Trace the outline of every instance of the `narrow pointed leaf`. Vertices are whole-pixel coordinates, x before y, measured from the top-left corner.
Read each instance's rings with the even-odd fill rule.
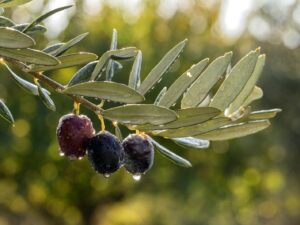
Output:
[[[73,6],[74,5],[68,5],[66,6],[57,8],[46,13],[37,18],[29,24],[23,29],[23,32],[25,32],[31,28],[32,27],[41,22],[52,15],[61,11],[69,8]]]
[[[119,102],[128,103],[136,103],[144,101],[144,97],[140,94],[134,90],[123,84],[111,82],[94,81],[96,82],[90,82],[82,83],[71,86],[67,88],[64,92],[68,94],[84,96],[88,97],[92,97]]]
[[[97,55],[93,54],[94,53],[82,52],[78,52],[80,53],[76,53],[65,55],[63,55],[56,58],[61,62],[59,64],[51,66],[33,66],[31,69],[31,71],[46,71],[50,70],[61,69],[65,68],[79,65],[88,63],[97,59]]]
[[[12,124],[13,122],[14,124],[14,119],[9,109],[1,99],[0,100],[0,117],[1,117],[8,122]]]
[[[139,88],[140,84],[140,76],[142,61],[142,52],[139,50],[137,53],[135,60],[133,64],[132,69],[130,73],[129,79],[128,86],[135,90],[137,90]]]
[[[174,111],[177,113],[178,117],[176,120],[166,124],[155,126],[147,124],[147,125],[138,126],[137,129],[142,130],[160,130],[173,129],[178,128],[185,127],[202,123],[220,114],[220,110],[210,107],[204,107],[200,108],[190,108],[178,110]]]
[[[56,107],[55,104],[47,92],[44,91],[40,85],[37,85],[39,95],[42,101],[46,107],[52,111],[56,111]]]
[[[85,33],[81,34],[74,38],[62,45],[57,49],[53,51],[52,50],[52,55],[56,56],[60,56],[61,55],[69,49],[71,48],[78,43],[84,39],[89,33]]]
[[[205,98],[213,87],[222,76],[223,76],[231,61],[232,56],[232,52],[228,52],[223,56],[219,57],[212,62],[198,78],[192,85],[184,95],[182,100],[181,103],[181,108],[184,108],[195,107],[201,103]]]
[[[251,104],[252,102],[257,100],[263,97],[263,93],[262,89],[256,86],[255,86],[253,90],[249,96],[247,98],[243,104],[244,108],[245,107]]]
[[[49,46],[48,46],[44,49],[42,51],[48,54],[53,55],[54,52],[63,45],[66,43],[57,43]]]
[[[150,137],[148,136],[151,141],[156,148],[156,150],[168,159],[172,161],[174,163],[180,166],[188,168],[193,166],[192,165],[188,160],[187,160],[176,154],[160,144]]]
[[[0,7],[5,8],[12,7],[24,4],[29,2],[33,0],[4,0],[0,2]]]
[[[254,70],[258,57],[260,51],[257,49],[256,51],[252,51],[240,60],[232,69],[228,76],[221,85],[217,92],[213,98],[210,106],[220,109],[221,111],[225,110],[227,106],[234,101],[234,100],[242,90],[252,74]]]
[[[171,107],[187,89],[199,76],[207,64],[209,60],[208,58],[207,58],[194,65],[177,79],[169,88],[167,92],[161,100],[159,104],[160,106]]]
[[[14,59],[22,62],[40,65],[56,65],[60,62],[57,59],[52,56],[37,50],[31,49],[12,49],[0,48],[0,56]]]
[[[0,27],[11,27],[15,25],[15,23],[9,18],[2,16],[0,16]]]
[[[107,81],[111,81],[114,75],[115,69],[115,61],[111,59],[108,62],[106,69],[106,79]],[[115,29],[113,29],[112,38],[110,49],[111,50],[116,50],[117,48],[117,30]]]
[[[196,125],[173,129],[157,132],[155,132],[155,134],[163,137],[170,138],[186,137],[190,136],[194,136],[199,134],[208,132],[216,129],[226,125],[230,123],[230,119],[224,117],[220,117],[218,118],[212,119],[202,123]]]
[[[252,74],[246,84],[242,90],[239,94],[231,104],[229,108],[229,114],[233,113],[241,107],[249,95],[250,95],[254,88],[263,70],[263,68],[265,64],[265,55],[260,55],[258,58],[255,68]]]
[[[0,47],[5,48],[17,49],[20,48],[28,48],[34,45],[35,43],[35,41],[30,37],[29,36],[11,28],[1,27],[0,28]]]
[[[188,40],[184,40],[171,49],[162,59],[150,72],[142,83],[138,90],[141,94],[145,95],[162,77],[167,71],[179,56],[185,46]]]
[[[159,93],[156,98],[154,102],[154,105],[159,105],[159,103],[161,99],[165,94],[167,91],[167,87],[164,87]]]
[[[115,130],[115,134],[117,138],[118,136],[118,138],[121,142],[123,140],[123,136],[121,131],[118,125],[119,124],[114,124]]]
[[[267,120],[259,120],[255,121],[251,121],[246,123],[237,124],[223,127],[213,131],[199,135],[198,135],[194,137],[215,141],[219,141],[232,139],[242,137],[256,133],[265,129],[270,126],[270,122]]]
[[[97,61],[94,61],[89,63],[77,71],[72,78],[68,84],[68,86],[71,86],[79,83],[88,82],[90,79],[92,73],[97,63]]]
[[[28,35],[32,35],[41,34],[47,31],[46,27],[43,26],[39,24],[38,24],[34,26],[29,29],[25,32]],[[29,23],[24,23],[26,24],[18,24],[13,26],[12,28],[17,30],[21,32],[28,24]]]
[[[148,123],[156,125],[170,122],[176,119],[177,117],[176,113],[173,111],[166,108],[157,106],[150,104],[140,104],[134,105],[126,105],[108,109],[103,112],[103,116],[111,120],[126,124],[144,124]]]
[[[34,95],[39,95],[37,86],[25,80],[18,76],[15,72],[10,69],[8,65],[4,64],[6,68],[7,68],[10,73],[10,74],[14,80],[20,87],[29,92],[33,94]],[[48,94],[50,93],[46,90],[44,89],[42,90]]]
[[[192,137],[185,137],[181,138],[172,138],[173,141],[177,144],[185,148],[190,149],[190,148],[197,149],[205,149],[209,147],[210,143],[208,140],[205,140]]]
[[[277,114],[278,113],[282,111],[281,109],[269,109],[271,110],[266,110],[254,111],[249,114],[247,118],[250,120],[261,120],[274,118]]]
[[[134,57],[137,53],[137,51],[135,47],[126,47],[128,48],[124,48],[116,50],[111,50],[104,53],[100,58],[92,74],[91,79],[91,80],[95,80],[101,73],[108,62],[109,59],[126,59]]]

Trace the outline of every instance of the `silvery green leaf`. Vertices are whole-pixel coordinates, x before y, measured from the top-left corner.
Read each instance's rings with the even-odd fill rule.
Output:
[[[24,4],[29,2],[33,0],[2,0],[0,3],[0,7],[5,8],[12,7]]]
[[[167,91],[167,87],[164,87],[159,93],[156,98],[154,102],[154,105],[158,105],[161,99],[165,94]]]
[[[184,137],[180,138],[174,138],[170,139],[172,140],[177,144],[181,146],[190,149],[188,148],[201,149],[205,149],[209,147],[210,143],[208,140],[198,139],[200,138],[188,137]]]
[[[25,90],[33,94],[34,95],[39,95],[37,86],[25,80],[20,77],[13,71],[9,68],[9,66],[4,63],[3,63],[10,73],[11,76],[18,85]],[[43,89],[44,92],[48,94],[50,93],[47,90]]]
[[[128,48],[124,48],[116,50],[111,50],[104,53],[100,58],[92,74],[91,79],[92,80],[94,80],[99,77],[101,73],[104,69],[105,65],[107,64],[109,59],[127,59],[136,56],[137,52],[136,48],[134,47],[126,47]]]
[[[81,83],[68,87],[63,91],[68,94],[90,97],[91,97],[119,102],[128,103],[136,103],[144,101],[144,97],[140,94],[134,90],[123,84],[111,82],[93,81],[95,82],[89,82]]]
[[[56,107],[55,104],[47,92],[45,91],[44,90],[39,84],[37,84],[38,92],[41,99],[45,106],[52,111],[56,111]]]
[[[278,113],[282,111],[281,109],[272,109],[268,110],[264,110],[254,111],[249,114],[247,118],[250,120],[261,120],[274,118],[277,114]]]
[[[33,21],[24,28],[22,32],[24,32],[24,33],[32,27],[41,22],[52,15],[61,11],[69,8],[73,6],[72,5],[68,5],[66,6],[57,8],[46,13],[40,16]],[[1,3],[0,5],[1,7]]]
[[[20,48],[28,48],[34,45],[36,43],[35,42],[32,38],[25,34],[14,29],[6,27],[0,27],[0,47],[5,48],[19,49]]]
[[[90,33],[84,33],[82,34],[81,34],[72,39],[60,46],[55,50],[51,51],[52,55],[56,56],[60,56],[61,55],[68,50],[81,41]]]
[[[241,107],[249,95],[250,95],[254,88],[263,70],[263,68],[265,64],[265,55],[260,55],[258,58],[256,65],[252,74],[242,90],[239,94],[231,104],[229,108],[229,114],[233,113]]]
[[[244,108],[245,107],[249,105],[254,101],[259,99],[263,97],[263,93],[262,89],[257,86],[255,86],[251,93],[247,98],[243,104]]]
[[[119,122],[125,124],[133,124],[131,125],[140,124],[144,124],[148,123],[156,125],[170,122],[178,118],[175,112],[166,108],[157,106],[150,104],[131,104],[129,105],[121,106],[108,109],[103,112],[103,116],[111,120]]]
[[[88,63],[97,59],[97,55],[93,54],[94,53],[82,52],[78,52],[80,53],[76,53],[65,55],[63,55],[56,58],[61,62],[59,64],[51,66],[40,66],[38,65],[31,67],[30,71],[38,71],[38,72],[65,68],[79,65]]]
[[[207,58],[194,65],[188,70],[179,77],[169,88],[167,92],[163,97],[159,103],[160,106],[171,107],[187,89],[199,76],[207,64],[209,60],[208,58]]]
[[[231,61],[232,56],[232,52],[228,52],[223,56],[219,57],[212,62],[191,86],[185,93],[181,102],[181,108],[184,108],[195,107],[201,103],[209,93],[210,91],[217,82],[224,74],[227,68]]]
[[[115,130],[115,134],[117,138],[118,136],[118,138],[121,142],[123,140],[123,136],[121,131],[117,123],[114,124]]]
[[[27,30],[25,33],[31,36],[32,35],[41,34],[47,31],[46,27],[43,26],[39,24],[36,25]],[[21,32],[28,24],[29,23],[24,23],[26,24],[19,24],[12,26],[12,28]]]
[[[1,99],[0,100],[0,117],[1,117],[8,122],[12,124],[13,122],[14,124],[14,119],[9,109]]]
[[[156,126],[147,124],[146,125],[138,126],[137,129],[140,130],[164,130],[185,127],[202,123],[210,119],[219,115],[220,111],[217,109],[210,107],[203,107],[199,108],[188,108],[174,111],[177,113],[178,117],[177,119],[169,123],[165,124],[160,124]]]
[[[106,79],[107,81],[111,81],[114,75],[115,69],[115,61],[111,59],[110,59],[107,64],[106,71]],[[111,50],[116,50],[117,48],[117,30],[115,29],[113,29],[112,38],[110,49]]]
[[[136,57],[133,64],[131,72],[130,71],[128,86],[135,90],[137,90],[139,88],[140,84],[140,76],[142,61],[142,52],[139,50],[137,53]]]
[[[165,130],[156,132],[152,132],[155,134],[166,138],[174,138],[183,137],[194,136],[211,131],[226,125],[230,123],[231,122],[229,118],[223,117],[218,117],[199,124],[180,128],[174,129]]]
[[[15,23],[9,18],[2,16],[0,16],[0,27],[11,27],[15,25]]]
[[[158,82],[171,66],[179,56],[185,46],[187,42],[187,38],[185,40],[179,43],[168,52],[162,59],[150,72],[145,79],[141,84],[141,85],[138,89],[139,92],[144,95]]]
[[[17,60],[22,62],[39,65],[48,65],[50,66],[59,64],[59,62],[56,58],[52,56],[37,50],[26,48],[28,49],[14,49],[0,48],[0,56],[9,58]]]
[[[220,109],[222,111],[226,109],[226,107],[230,105],[242,90],[246,84],[252,74],[256,64],[260,50],[251,51],[251,52],[245,56],[233,67],[228,76],[221,85],[217,92],[211,101],[210,106]]]
[[[270,122],[267,120],[258,120],[254,121],[251,121],[244,123],[230,125],[205,133],[194,136],[197,138],[202,138],[207,140],[218,141],[227,140],[241,137],[253,134],[263,130],[270,126]]]
[[[192,165],[188,160],[187,160],[176,154],[160,144],[153,139],[149,136],[148,137],[155,147],[157,151],[170,160],[174,163],[180,166],[188,168],[193,166]]]
[[[71,86],[79,83],[88,82],[90,79],[92,73],[97,63],[97,61],[94,61],[89,63],[77,71],[69,82],[68,85],[69,86]]]
[[[49,46],[48,46],[42,50],[44,52],[48,54],[53,55],[54,52],[60,47],[66,43],[57,43]]]

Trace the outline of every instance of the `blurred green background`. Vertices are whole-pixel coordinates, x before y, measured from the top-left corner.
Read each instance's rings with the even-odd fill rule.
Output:
[[[57,113],[49,112],[38,98],[32,96],[17,87],[2,67],[1,70],[0,97],[6,100],[7,105],[12,109],[16,122],[13,128],[1,120],[0,125],[0,225],[20,224],[25,225],[72,224],[111,225],[182,225],[256,225],[260,224],[277,225],[300,225],[300,219],[300,137],[300,101],[300,65],[299,61],[300,29],[300,1],[294,0],[159,0],[87,0],[83,1],[61,0],[34,0],[30,3],[7,11],[5,15],[11,15],[15,22],[27,22],[43,12],[55,7],[72,3],[76,5],[73,9],[59,13],[44,22],[49,30],[45,35],[51,43],[68,40],[84,31],[91,33],[75,50],[90,51],[100,55],[109,49],[112,29],[117,28],[119,37],[119,47],[135,46],[143,51],[143,61],[142,74],[144,78],[151,69],[170,48],[183,39],[189,38],[188,45],[180,58],[161,82],[148,97],[152,100],[161,88],[168,85],[193,64],[206,57],[213,59],[232,49],[234,53],[234,63],[250,50],[260,46],[262,52],[267,54],[267,62],[262,79],[258,82],[264,91],[264,98],[253,105],[253,109],[283,108],[283,113],[273,120],[272,126],[261,133],[231,141],[213,142],[209,149],[201,151],[184,149],[166,140],[160,140],[164,145],[190,160],[194,164],[192,169],[180,168],[156,153],[154,168],[137,183],[123,168],[108,179],[94,173],[86,158],[80,161],[71,161],[59,156],[55,134],[58,118],[72,110],[72,102],[64,96],[52,94],[57,106]],[[69,80],[77,68],[70,68],[46,74],[64,84]],[[123,70],[115,75],[114,81],[126,82],[132,61],[125,61]],[[94,120],[94,127],[99,129],[100,125],[96,117],[89,111],[81,109]],[[40,36],[40,48],[44,48],[49,41]]]

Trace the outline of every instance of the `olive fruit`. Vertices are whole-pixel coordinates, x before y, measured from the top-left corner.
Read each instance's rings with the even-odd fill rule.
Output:
[[[85,156],[86,152],[86,146],[89,140],[95,133],[91,120],[87,116],[83,115],[67,114],[60,118],[56,133],[58,141],[60,148],[61,155],[65,155],[72,159],[76,159]]]
[[[146,135],[140,134],[131,134],[123,140],[122,145],[124,149],[125,157],[124,162],[124,166],[126,170],[134,175],[138,175],[143,174],[149,170],[152,167],[154,158],[154,148],[152,144],[148,139]]]
[[[124,157],[124,153],[123,148],[119,139],[108,131],[101,131],[89,140],[87,147],[87,151],[88,157],[93,167],[97,172],[108,176],[112,173],[118,170],[122,165]]]

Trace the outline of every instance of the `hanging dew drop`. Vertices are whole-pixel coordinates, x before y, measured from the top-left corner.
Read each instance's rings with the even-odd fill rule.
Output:
[[[108,178],[112,175],[108,173],[106,173],[102,175],[106,178]]]
[[[78,160],[82,160],[84,158],[82,157],[78,157]]]
[[[141,174],[135,174],[132,176],[135,181],[140,181],[141,177]]]
[[[59,155],[62,157],[66,155],[62,152],[59,152]]]

